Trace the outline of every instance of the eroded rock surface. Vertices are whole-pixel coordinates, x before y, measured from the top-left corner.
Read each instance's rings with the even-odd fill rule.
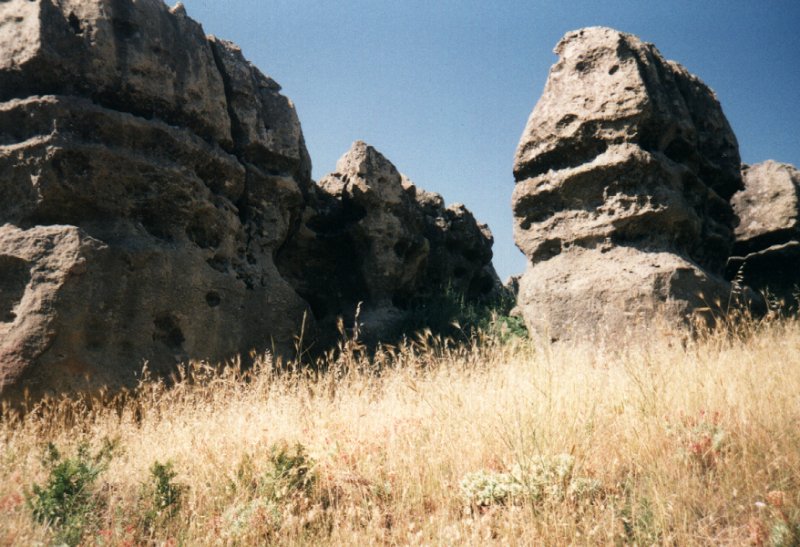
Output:
[[[735,231],[736,239],[732,256],[728,262],[727,276],[759,290],[765,290],[792,303],[794,299],[794,294],[800,286],[800,172],[793,165],[770,161],[743,167],[744,189],[733,196],[732,205],[740,221]]]
[[[351,325],[358,308],[363,338],[371,342],[395,334],[413,300],[447,288],[474,300],[491,298],[500,285],[491,264],[493,239],[487,227],[478,223],[461,203],[446,207],[441,196],[418,188],[376,149],[358,140],[337,163],[336,170],[321,179],[298,235],[279,253],[278,264],[280,269],[310,304],[317,319],[324,323],[341,316]]]
[[[529,266],[520,283],[518,305],[530,327],[560,339],[589,333],[614,334],[639,324],[645,326],[658,315],[674,323],[690,316],[696,311],[720,308],[731,288],[720,276],[733,242],[734,215],[728,201],[742,186],[737,141],[712,90],[678,64],[664,59],[654,46],[612,29],[595,27],[568,33],[554,49],[560,59],[552,68],[543,94],[531,114],[516,153],[514,172],[517,183],[513,197],[516,243],[529,259]]]
[[[36,395],[86,388],[131,386],[145,361],[156,372],[170,373],[178,362],[191,358],[221,360],[268,349],[289,354],[304,319],[312,321],[305,302],[278,272],[273,257],[299,223],[311,185],[310,164],[294,107],[280,92],[279,86],[248,63],[233,44],[205,36],[200,25],[188,18],[180,5],[170,11],[160,0],[121,1],[101,0],[11,0],[0,4],[0,195],[0,395],[18,395],[25,389]]]
[[[495,290],[496,276],[491,266],[491,233],[461,205],[445,206],[442,197],[419,190],[375,150],[359,142],[317,186],[311,179],[311,164],[295,109],[278,84],[249,63],[236,45],[205,34],[179,4],[170,10],[159,0],[8,0],[0,3],[0,399],[133,386],[145,362],[153,373],[168,374],[187,359],[226,360],[268,350],[286,357],[335,340],[338,315],[351,322],[360,302],[363,327],[375,342],[401,325],[411,300],[447,286],[469,298],[481,298]]]

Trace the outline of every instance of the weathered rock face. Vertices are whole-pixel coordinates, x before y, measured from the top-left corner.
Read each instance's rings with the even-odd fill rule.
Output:
[[[492,255],[493,236],[487,225],[478,222],[473,215],[463,204],[457,203],[446,206],[441,195],[415,187],[409,180],[403,179],[404,187],[415,199],[422,211],[425,227],[423,233],[430,245],[430,250],[423,279],[420,290],[425,294],[447,287],[459,294],[463,294],[470,301],[495,298],[502,289],[500,281],[491,263]]]
[[[82,96],[110,109],[131,113],[148,118],[158,118],[171,124],[190,128],[200,136],[212,138],[225,146],[231,142],[230,123],[222,78],[215,65],[211,49],[199,24],[187,17],[182,7],[169,10],[161,0],[118,1],[112,0],[9,0],[0,4],[0,73],[0,100],[22,97],[53,94]]]
[[[152,372],[167,374],[188,359],[222,360],[268,349],[293,358],[298,335],[305,345],[317,335],[316,315],[332,340],[337,315],[351,319],[359,302],[364,302],[361,320],[376,340],[399,322],[410,299],[448,285],[474,299],[495,291],[496,276],[490,265],[492,236],[461,204],[445,208],[443,198],[417,189],[375,150],[359,142],[317,186],[310,178],[311,165],[294,105],[280,93],[280,86],[250,64],[234,44],[205,35],[200,25],[188,18],[181,4],[170,10],[159,0],[8,0],[0,3],[0,399],[18,399],[27,390],[32,396],[133,385],[145,361]]]
[[[732,279],[737,277],[746,284],[756,289],[768,291],[791,302],[794,292],[800,284],[800,172],[792,165],[769,161],[743,168],[744,189],[733,196],[732,203],[735,212],[740,220],[735,232],[736,240],[727,268],[727,276]]]
[[[516,243],[529,259],[529,268],[521,280],[518,304],[529,326],[558,338],[589,333],[612,333],[661,315],[673,321],[725,301],[730,287],[720,276],[733,242],[734,216],[728,201],[741,186],[737,141],[712,91],[682,67],[663,58],[655,47],[627,34],[596,26],[567,34],[555,48],[560,59],[552,68],[543,94],[531,115],[516,153],[514,172],[517,183],[513,198]]]
[[[29,390],[34,394],[133,384],[145,360],[153,371],[169,372],[177,362],[188,358],[222,360],[254,350],[290,351],[308,306],[276,269],[273,257],[299,223],[311,185],[310,163],[294,108],[275,83],[249,64],[234,45],[204,35],[201,26],[187,17],[180,6],[169,11],[160,0],[121,1],[101,0],[11,0],[0,3],[0,194],[0,393],[4,397]]]
[[[364,142],[357,141],[339,161],[335,171],[321,179],[298,235],[282,248],[278,256],[279,269],[311,305],[317,320],[324,324],[342,315],[350,325],[358,306],[363,329],[361,335],[370,342],[391,334],[404,319],[405,311],[413,298],[428,295],[447,286],[471,299],[489,298],[499,285],[491,263],[493,239],[487,227],[478,223],[462,204],[446,207],[441,196],[419,189],[399,172],[382,154]]]

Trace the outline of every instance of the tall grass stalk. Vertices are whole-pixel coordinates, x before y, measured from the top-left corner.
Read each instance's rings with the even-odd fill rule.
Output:
[[[130,545],[145,542],[175,542],[188,545],[261,544],[367,545],[374,544],[478,545],[605,544],[734,545],[800,541],[800,324],[786,319],[691,339],[663,332],[641,342],[614,348],[579,343],[553,344],[514,338],[507,342],[478,337],[457,346],[429,338],[371,355],[348,343],[320,370],[277,365],[265,355],[250,372],[199,364],[188,366],[172,388],[150,379],[127,397],[102,402],[58,401],[30,409],[22,418],[6,410],[0,423],[0,545],[24,545],[52,541],[54,529],[33,519],[24,499],[27,489],[48,479],[40,457],[47,442],[70,454],[81,444],[99,448],[105,438],[117,440],[115,455],[95,482],[102,512],[82,537],[86,545]],[[586,497],[572,489],[545,496],[516,495],[471,506],[459,484],[477,472],[526,485],[513,474],[563,454],[575,461],[571,474],[596,486]],[[150,483],[153,464],[171,461],[170,480],[185,487],[170,519],[143,519],[143,488]]]

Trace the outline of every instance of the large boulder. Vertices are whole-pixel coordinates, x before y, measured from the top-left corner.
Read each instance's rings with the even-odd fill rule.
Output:
[[[278,84],[249,63],[235,44],[204,34],[180,4],[169,10],[161,0],[7,0],[0,3],[0,399],[134,386],[145,363],[150,371],[167,376],[189,359],[217,362],[268,350],[286,358],[306,353],[309,344],[322,351],[337,335],[337,317],[353,320],[360,305],[363,327],[375,342],[396,333],[413,301],[449,287],[470,299],[486,299],[500,287],[491,265],[491,233],[461,205],[446,207],[441,197],[416,188],[382,154],[359,142],[317,186],[311,179],[311,164],[295,108]]]
[[[793,165],[771,161],[743,167],[744,189],[734,195],[732,201],[733,208],[740,220],[735,232],[736,239],[731,257],[728,262],[727,276],[756,289],[768,292],[792,304],[800,290],[800,172]]]
[[[188,18],[181,6],[168,10],[161,0],[11,0],[0,3],[0,182],[0,396],[6,398],[87,389],[133,385],[145,362],[151,370],[167,374],[185,359],[223,360],[265,349],[293,356],[296,335],[313,322],[306,303],[279,273],[273,257],[299,225],[311,185],[309,160],[294,107],[275,83],[252,66],[231,43],[205,37],[200,25]]]
[[[336,171],[323,177],[315,190],[313,205],[306,208],[306,217],[299,232],[278,254],[278,267],[300,294],[310,303],[317,321],[324,325],[342,316],[351,325],[358,315],[362,338],[367,341],[386,339],[398,333],[406,318],[409,307],[420,300],[447,289],[472,301],[487,300],[496,295],[500,285],[491,263],[493,238],[487,227],[478,223],[470,212],[461,204],[446,206],[441,196],[418,188],[376,149],[358,140],[337,163]]]
[[[726,306],[731,286],[720,276],[733,242],[734,215],[728,201],[742,186],[737,141],[712,90],[678,64],[664,59],[655,47],[633,36],[606,28],[594,27],[568,33],[555,48],[560,60],[552,67],[545,89],[528,120],[517,150],[513,172],[517,182],[513,196],[516,242],[530,262],[520,284],[518,306],[530,327],[558,339],[591,333],[613,335],[633,327],[645,326],[658,316],[672,323],[689,320],[696,310],[705,316]]]
[[[160,0],[8,0],[0,4],[0,100],[38,95],[69,95],[87,97],[102,106],[148,118],[158,118],[172,124],[187,127],[203,137],[210,137],[225,145],[231,143],[230,124],[222,77],[215,64],[211,48],[200,25],[188,17],[180,4],[171,10]]]

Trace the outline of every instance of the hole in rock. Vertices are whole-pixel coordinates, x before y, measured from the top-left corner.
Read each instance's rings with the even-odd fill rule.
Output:
[[[576,120],[577,119],[577,115],[573,114],[568,114],[564,116],[556,123],[557,128],[562,128],[570,124]]]
[[[68,22],[71,29],[76,35],[82,34],[83,30],[80,21],[76,15],[71,12],[68,17]]]
[[[405,258],[411,249],[413,245],[411,241],[407,240],[400,240],[394,245],[393,249],[396,256],[401,259],[405,259]]]
[[[16,314],[12,311],[19,303],[24,295],[25,289],[30,279],[30,268],[28,263],[24,260],[14,256],[6,255],[0,255],[0,322],[13,322],[16,318]]]
[[[206,295],[206,301],[209,307],[217,307],[221,302],[221,298],[219,294],[215,291],[209,291]]]
[[[118,38],[125,40],[132,38],[138,33],[138,27],[135,23],[121,19],[113,19],[112,23],[114,31]]]
[[[668,145],[664,151],[664,154],[669,158],[677,163],[686,164],[691,161],[694,155],[694,148],[691,143],[681,137],[675,139]]]
[[[160,342],[172,349],[180,349],[185,340],[185,338],[180,327],[179,322],[174,315],[168,313],[157,316],[154,320],[155,329],[152,340]]]
[[[215,255],[215,256],[206,260],[206,263],[213,269],[221,273],[227,273],[228,271],[229,261],[225,258],[219,255]]]
[[[206,249],[215,248],[220,245],[221,239],[218,233],[215,233],[214,224],[209,222],[201,217],[196,217],[186,228],[186,234],[189,239],[200,247]]]

